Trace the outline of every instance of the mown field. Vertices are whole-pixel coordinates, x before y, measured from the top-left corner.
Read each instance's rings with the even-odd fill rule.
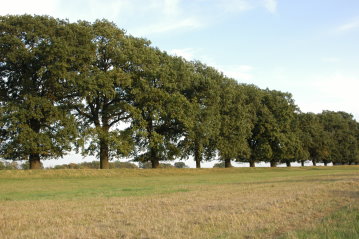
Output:
[[[0,171],[0,238],[160,238],[273,238],[359,238],[359,166],[337,166],[331,167],[280,168],[185,169],[164,169],[148,170],[134,169],[86,170]]]

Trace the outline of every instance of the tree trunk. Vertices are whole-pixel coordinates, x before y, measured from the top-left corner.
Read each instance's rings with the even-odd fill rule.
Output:
[[[287,167],[291,167],[291,162],[290,161],[286,161],[286,165]]]
[[[159,165],[159,160],[156,158],[152,158],[151,160],[152,168],[159,168],[160,164]]]
[[[304,166],[304,161],[302,159],[301,164],[301,166],[304,167],[305,165]]]
[[[277,162],[271,161],[270,163],[270,167],[277,167]]]
[[[352,161],[350,161],[349,160],[348,165],[352,165]]]
[[[229,168],[232,167],[231,163],[231,159],[225,159],[225,168]]]
[[[195,142],[194,149],[194,156],[196,164],[196,168],[201,168],[201,153],[198,146],[198,142]]]
[[[30,164],[29,169],[41,169],[41,165],[40,156],[39,154],[30,154],[29,161]]]
[[[152,165],[152,168],[159,168],[160,164],[159,163],[159,159],[157,155],[158,155],[156,149],[152,148],[150,150],[150,158],[151,156],[150,160]]]
[[[106,140],[104,139],[100,139],[100,169],[109,169],[109,155],[108,144]]]
[[[328,161],[324,160],[323,162],[325,167],[326,166],[328,165]]]
[[[313,166],[316,166],[316,161],[314,160],[312,160]]]
[[[255,167],[255,162],[252,160],[249,161],[250,167]]]
[[[41,169],[40,153],[33,153],[29,155],[29,169]],[[29,123],[30,128],[35,132],[38,133],[40,132],[41,125],[39,120],[37,119],[30,119],[28,125]]]
[[[196,168],[201,168],[201,164],[200,160],[196,159]]]

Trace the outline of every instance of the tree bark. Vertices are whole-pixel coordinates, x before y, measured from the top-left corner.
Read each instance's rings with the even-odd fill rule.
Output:
[[[29,161],[30,164],[29,169],[41,169],[41,165],[40,156],[39,154],[30,154]]]
[[[291,167],[291,162],[290,161],[286,161],[286,165],[287,167]]]
[[[328,165],[328,161],[324,160],[323,162],[325,167],[326,166]]]
[[[196,140],[194,147],[194,156],[196,164],[196,168],[201,168],[201,161],[202,161],[201,157],[201,153],[199,149],[198,143]]]
[[[304,161],[302,159],[301,164],[301,166],[304,167],[305,165],[304,166]]]
[[[152,168],[159,168],[160,164],[159,165],[159,160],[156,158],[152,158],[151,160]]]
[[[231,160],[229,159],[225,159],[225,168],[229,168],[232,167],[231,162]]]
[[[314,160],[312,160],[313,166],[316,166],[316,161]]]
[[[349,160],[348,165],[352,165],[352,161],[350,161]]]
[[[104,139],[100,139],[100,169],[109,169],[109,155],[108,144],[106,140]]]
[[[255,162],[252,160],[249,161],[250,167],[255,167]]]
[[[29,169],[41,169],[40,153],[31,153],[29,156]],[[41,124],[39,120],[37,119],[30,119],[28,123],[30,127],[34,132],[38,133],[40,132]]]
[[[152,167],[153,168],[159,168],[160,164],[159,163],[159,159],[157,155],[158,155],[156,151],[156,149],[152,148],[150,150],[150,159]]]
[[[270,167],[277,167],[277,162],[271,161],[270,163]]]

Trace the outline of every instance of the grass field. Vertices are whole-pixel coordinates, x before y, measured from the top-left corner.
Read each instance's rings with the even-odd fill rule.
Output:
[[[86,170],[0,171],[0,238],[159,238],[181,239],[188,238],[307,238],[359,238],[359,166],[339,166],[337,167],[267,168],[196,169],[167,169],[145,170],[138,169]]]

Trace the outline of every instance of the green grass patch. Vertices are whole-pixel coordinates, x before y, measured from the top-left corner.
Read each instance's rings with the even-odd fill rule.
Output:
[[[359,205],[353,205],[342,208],[329,216],[324,218],[317,224],[313,228],[305,230],[302,230],[291,232],[281,238],[282,239],[338,239],[352,239],[359,238]]]
[[[9,201],[51,199],[51,200],[90,197],[112,197],[143,196],[155,194],[163,194],[181,192],[186,192],[192,190],[197,190],[200,186],[235,184],[255,184],[286,183],[303,181],[310,181],[314,183],[324,183],[331,182],[336,179],[331,176],[336,175],[340,175],[357,174],[359,167],[352,166],[350,167],[320,167],[314,168],[310,167],[300,168],[241,168],[219,169],[158,169],[154,170],[126,169],[95,170],[91,169],[83,170],[58,170],[22,171],[18,170],[14,171],[0,171],[0,201]]]

